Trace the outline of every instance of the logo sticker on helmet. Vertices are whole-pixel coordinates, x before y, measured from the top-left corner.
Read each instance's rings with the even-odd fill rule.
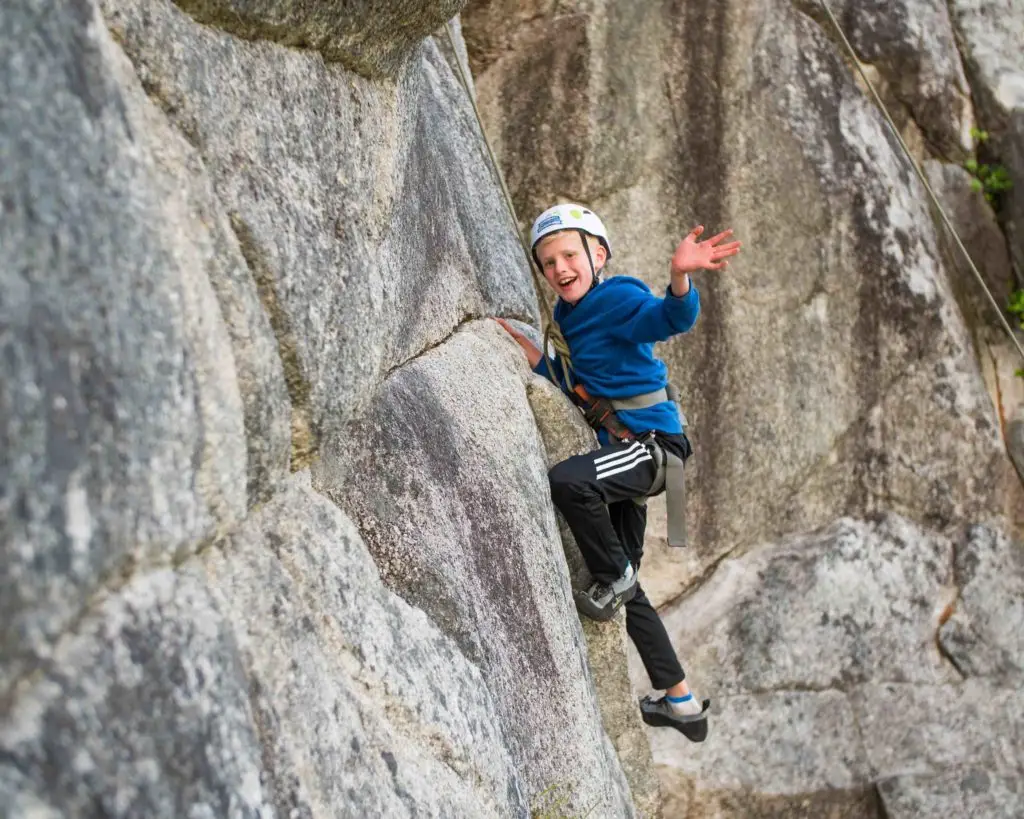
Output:
[[[547,217],[537,224],[536,229],[535,229],[538,234],[550,227],[556,225],[562,225],[562,217],[556,213]]]
[[[569,213],[573,218],[577,219],[581,219],[584,213],[577,209],[572,209]]]

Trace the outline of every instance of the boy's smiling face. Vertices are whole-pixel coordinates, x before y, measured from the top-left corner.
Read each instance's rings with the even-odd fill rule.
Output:
[[[562,231],[545,237],[537,244],[536,252],[546,279],[559,297],[571,304],[578,302],[590,289],[593,277],[586,253],[583,247],[581,235],[575,231]],[[607,255],[604,246],[596,238],[588,236],[587,240],[589,244],[595,270],[599,271],[603,268]]]

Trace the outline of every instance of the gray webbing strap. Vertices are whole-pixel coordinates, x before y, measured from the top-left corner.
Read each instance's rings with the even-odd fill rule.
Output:
[[[670,400],[669,392],[663,388],[655,391],[621,399],[608,399],[609,402],[616,411],[621,410],[636,410],[645,409]]]
[[[664,488],[666,496],[668,546],[673,547],[683,547],[687,545],[685,469],[684,461],[658,444],[657,439],[652,439],[646,444],[652,447],[657,465],[656,477],[647,496],[656,494]],[[648,498],[644,497],[633,500],[639,505],[644,506]]]
[[[683,460],[660,445],[653,435],[646,443],[652,448],[657,464],[656,477],[646,496],[651,496],[664,489],[666,496],[668,545],[672,547],[687,546],[685,467]],[[670,400],[675,403],[684,435],[688,421],[678,405],[679,395],[674,386],[670,384],[666,388],[626,399],[609,399],[615,410],[643,409]],[[635,503],[642,506],[646,504],[647,497],[633,499]]]
[[[684,461],[674,454],[663,449],[665,465],[665,487],[668,523],[667,527],[668,543],[669,547],[683,547],[687,545],[686,502],[685,471]]]

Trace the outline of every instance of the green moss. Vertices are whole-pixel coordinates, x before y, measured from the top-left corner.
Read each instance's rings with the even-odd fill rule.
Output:
[[[975,155],[965,160],[964,167],[972,176],[971,187],[974,191],[983,193],[987,201],[995,207],[999,205],[1003,194],[1012,189],[1013,183],[1008,171],[1003,165],[996,163],[981,163]],[[989,140],[989,132],[972,127],[971,134],[978,146],[984,146]]]

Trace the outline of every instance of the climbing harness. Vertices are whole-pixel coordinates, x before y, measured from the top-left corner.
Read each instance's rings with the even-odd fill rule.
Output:
[[[917,175],[941,220],[985,294],[1011,341],[1024,361],[1024,349],[974,261],[970,255],[925,175],[912,155],[882,99],[867,75],[850,42],[826,0],[819,1],[831,24],[834,28],[849,58],[853,63],[881,112],[891,132],[898,143],[906,160]]]
[[[620,442],[640,441],[649,448],[656,464],[655,479],[646,494],[633,500],[637,505],[644,506],[649,498],[665,490],[668,521],[667,530],[669,547],[682,547],[687,544],[686,507],[686,493],[684,460],[660,444],[654,431],[638,437],[623,424],[617,415],[617,411],[646,409],[669,400],[676,405],[684,435],[687,424],[686,416],[679,408],[678,392],[673,385],[654,391],[622,399],[611,399],[591,396],[582,385],[576,384],[570,396],[583,413],[586,420],[595,431],[605,429],[611,439]]]
[[[462,85],[470,101],[490,162],[499,182],[507,208],[517,231],[544,315],[544,329],[541,353],[554,383],[559,381],[548,354],[549,348],[558,357],[569,396],[595,430],[605,428],[613,439],[621,441],[636,440],[636,436],[618,419],[615,410],[643,409],[671,400],[676,404],[685,435],[686,417],[679,408],[678,394],[673,386],[625,399],[608,399],[590,396],[583,385],[575,382],[569,347],[543,295],[544,287],[537,271],[541,266],[534,250],[538,241],[548,234],[564,230],[575,230],[580,236],[593,275],[592,288],[598,280],[586,235],[593,235],[602,243],[610,260],[611,249],[607,231],[599,217],[587,208],[574,204],[556,205],[541,214],[532,226],[529,245],[518,229],[519,222],[512,199],[483,123],[470,80],[462,63],[449,20],[444,29]],[[647,498],[665,490],[667,497],[669,546],[686,546],[686,540],[684,460],[659,445],[653,432],[644,437],[643,443],[650,447],[658,466],[655,480],[646,496],[634,500],[639,505],[645,505]]]

